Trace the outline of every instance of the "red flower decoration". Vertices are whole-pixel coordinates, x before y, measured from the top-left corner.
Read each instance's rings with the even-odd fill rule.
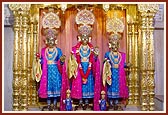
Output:
[[[108,80],[111,80],[111,78],[112,77],[108,76]]]
[[[86,81],[89,75],[91,70],[91,66],[89,65],[88,69],[87,70],[86,74],[84,74],[83,69],[81,66],[79,70],[80,71],[81,77],[82,77],[84,81],[82,82],[86,83]],[[77,62],[80,66],[81,62],[81,58],[79,53],[78,51],[76,56],[77,60]],[[91,64],[92,64],[93,59],[93,55],[92,50],[89,58],[89,64]],[[79,50],[79,48],[82,43],[81,42],[76,46],[76,50],[80,51]],[[88,42],[89,47],[92,49],[93,48],[92,44],[89,44]]]
[[[36,53],[36,57],[40,58],[40,54],[38,53]]]
[[[39,76],[39,74],[36,74],[37,79]]]

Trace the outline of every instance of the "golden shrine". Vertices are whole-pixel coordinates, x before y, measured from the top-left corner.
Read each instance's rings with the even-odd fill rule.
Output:
[[[154,66],[154,48],[153,35],[154,29],[153,24],[155,14],[159,8],[158,4],[115,4],[111,3],[107,4],[61,4],[54,3],[50,4],[9,4],[9,8],[12,10],[14,17],[14,23],[13,27],[14,31],[14,42],[13,75],[13,111],[25,111],[29,110],[29,107],[35,107],[43,105],[39,102],[38,93],[38,86],[37,82],[33,78],[33,61],[36,57],[36,55],[43,46],[43,37],[41,34],[41,21],[44,14],[43,12],[50,10],[51,7],[55,12],[59,12],[59,14],[61,21],[61,27],[59,32],[65,33],[73,28],[74,32],[76,27],[69,24],[74,24],[73,17],[77,13],[78,9],[83,8],[92,9],[95,15],[96,23],[102,22],[95,26],[97,33],[92,33],[93,36],[97,36],[94,34],[102,34],[104,38],[104,41],[97,40],[94,44],[106,41],[105,36],[106,31],[105,27],[105,23],[108,17],[117,17],[122,19],[124,23],[125,27],[124,34],[124,39],[122,39],[121,48],[125,52],[127,56],[126,61],[133,65],[125,71],[127,71],[127,83],[129,91],[128,105],[139,105],[142,111],[151,111],[155,110],[154,105],[155,105],[154,100],[155,93],[154,74],[155,71]],[[59,45],[63,50],[68,57],[69,53],[66,49],[70,48],[73,43],[72,40],[70,44],[66,42],[65,43],[60,40]],[[69,34],[65,34],[65,41],[67,41]],[[103,48],[99,51],[103,53],[106,48],[101,47]],[[98,33],[100,28],[102,29],[101,33]],[[60,34],[60,39],[61,37],[64,36]],[[102,55],[99,59],[102,60]],[[71,18],[68,22],[67,20]]]

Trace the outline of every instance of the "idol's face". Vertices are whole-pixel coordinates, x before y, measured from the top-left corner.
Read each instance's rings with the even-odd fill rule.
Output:
[[[83,45],[84,45],[88,44],[89,40],[89,38],[90,37],[86,36],[83,35],[81,39]]]
[[[113,41],[114,42],[110,42],[111,46],[111,50],[114,52],[117,52],[119,48],[119,42]]]
[[[102,95],[102,99],[105,99],[105,95],[103,93]]]
[[[54,47],[55,45],[55,39],[51,37],[49,38],[47,38],[47,43],[48,47]]]
[[[67,97],[68,98],[70,98],[70,94],[68,92]]]

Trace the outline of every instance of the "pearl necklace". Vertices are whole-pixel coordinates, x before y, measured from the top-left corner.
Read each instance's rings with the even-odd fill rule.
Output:
[[[80,48],[85,55],[88,51],[89,49],[89,46],[87,44],[86,46],[82,45],[81,46]]]
[[[85,49],[82,48],[85,46],[81,45],[79,49],[80,49],[79,51],[79,53],[82,59],[82,62],[86,62],[88,59],[91,53],[91,49],[90,48],[87,44],[87,48]],[[88,53],[89,49],[90,49],[90,50],[89,54],[85,56],[83,55],[82,54],[83,53],[86,54]],[[81,53],[80,50],[81,50],[83,52]]]

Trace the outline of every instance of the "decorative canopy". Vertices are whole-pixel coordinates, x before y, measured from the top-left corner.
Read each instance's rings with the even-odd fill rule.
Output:
[[[61,24],[60,17],[59,19],[58,13],[54,13],[54,9],[50,9],[48,13],[44,13],[44,16],[42,20],[43,35],[45,35],[47,37],[57,38],[56,37],[58,33],[58,31],[56,29],[60,28]]]
[[[58,13],[50,12],[46,14],[45,14],[42,20],[42,24],[43,28],[59,28],[61,26],[61,22],[58,15],[56,14]]]
[[[92,29],[91,25],[93,25],[95,20],[95,16],[94,15],[90,10],[85,9],[83,10],[82,10],[77,13],[76,20],[76,24],[78,24],[79,25],[78,30],[80,34],[88,36],[86,35],[89,35],[91,33]]]
[[[123,33],[124,29],[124,24],[122,20],[118,18],[114,17],[112,18],[107,19],[106,24],[106,31],[110,33],[112,32],[113,33],[117,34],[119,31],[119,33]]]
[[[88,24],[93,25],[94,24],[95,18],[94,14],[89,10],[85,9],[83,10],[82,10],[77,13],[76,20],[76,24],[77,24],[90,25]]]

